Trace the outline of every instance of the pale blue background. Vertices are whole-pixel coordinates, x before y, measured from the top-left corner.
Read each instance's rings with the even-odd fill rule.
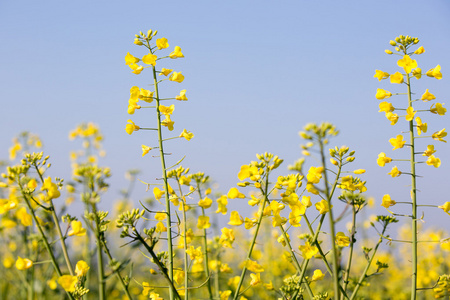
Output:
[[[178,135],[184,127],[196,134],[190,142],[179,140],[168,142],[168,151],[173,153],[173,162],[187,154],[183,165],[194,171],[204,171],[220,184],[219,189],[225,192],[238,181],[236,175],[241,165],[255,159],[255,153],[270,151],[285,159],[281,173],[287,173],[286,167],[300,156],[298,131],[308,122],[331,121],[343,132],[330,144],[339,145],[346,144],[357,151],[357,159],[351,169],[365,168],[369,195],[375,196],[379,206],[382,195],[389,193],[398,201],[408,201],[409,176],[393,179],[386,175],[390,167],[380,168],[375,164],[378,153],[384,151],[390,156],[407,158],[409,151],[405,149],[392,152],[388,139],[408,129],[403,118],[396,127],[390,126],[383,113],[378,113],[378,100],[374,97],[377,87],[402,92],[401,87],[373,79],[375,68],[393,73],[400,70],[396,65],[397,58],[384,54],[390,40],[401,34],[418,36],[427,52],[418,58],[419,66],[426,70],[441,64],[443,76],[441,81],[429,78],[414,82],[419,97],[428,87],[437,97],[439,102],[449,102],[450,1],[263,1],[0,1],[0,146],[0,158],[6,158],[12,137],[26,129],[40,135],[45,143],[45,151],[52,156],[51,175],[70,179],[69,151],[81,145],[68,140],[68,132],[84,120],[99,124],[105,136],[105,147],[109,155],[100,164],[110,166],[114,175],[111,180],[112,188],[105,202],[117,198],[117,191],[126,186],[123,175],[128,168],[140,168],[144,171],[142,180],[151,181],[160,174],[158,158],[141,157],[140,144],[156,145],[155,136],[149,132],[138,132],[129,137],[124,130],[126,120],[130,117],[126,112],[130,86],[151,83],[150,71],[135,76],[123,62],[127,51],[139,57],[145,54],[144,49],[133,45],[134,33],[158,28],[159,36],[168,38],[171,50],[176,44],[182,47],[185,59],[166,62],[187,77],[183,83],[165,83],[162,89],[163,97],[175,96],[180,89],[187,89],[188,102],[175,102],[175,130],[167,136]],[[418,173],[426,177],[419,180],[420,200],[425,204],[441,204],[449,200],[448,193],[450,157],[447,144],[435,142],[442,165],[439,169],[420,164]],[[431,133],[449,126],[448,118],[424,113],[421,118],[428,123]],[[155,117],[142,109],[131,117],[139,126],[151,126]],[[432,223],[435,218],[448,225],[450,218],[441,211],[426,209],[425,219]],[[134,199],[145,197],[144,186],[138,186]],[[407,164],[396,163],[400,169],[407,170]],[[394,99],[405,106],[403,97]]]

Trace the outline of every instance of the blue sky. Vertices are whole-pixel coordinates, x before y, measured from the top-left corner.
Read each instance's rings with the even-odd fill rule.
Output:
[[[285,159],[284,169],[300,156],[298,131],[308,122],[332,121],[341,131],[340,136],[331,141],[331,145],[347,145],[358,152],[353,168],[367,168],[368,193],[380,201],[383,194],[390,193],[395,198],[408,197],[408,176],[393,179],[386,175],[389,169],[376,166],[376,158],[379,152],[406,156],[408,151],[392,153],[388,139],[407,129],[405,121],[393,128],[378,110],[379,101],[374,97],[377,88],[400,91],[400,87],[373,79],[375,68],[390,72],[397,72],[396,58],[384,53],[390,40],[401,34],[419,37],[426,51],[417,61],[424,71],[440,63],[444,77],[440,82],[429,77],[414,83],[419,95],[428,87],[440,102],[447,102],[450,92],[448,81],[450,38],[450,1],[236,1],[1,1],[0,6],[0,100],[3,104],[0,113],[0,158],[5,158],[13,136],[26,130],[39,134],[44,141],[46,153],[52,156],[52,176],[70,178],[69,151],[81,145],[68,141],[68,132],[83,121],[92,121],[100,126],[105,136],[105,146],[108,156],[100,162],[113,168],[112,194],[126,186],[123,175],[127,169],[138,168],[143,170],[142,180],[150,181],[159,176],[159,160],[141,156],[140,144],[156,145],[155,136],[147,132],[138,132],[129,137],[123,129],[130,116],[126,112],[130,86],[143,86],[152,80],[149,71],[135,76],[123,62],[127,51],[139,57],[146,52],[133,44],[134,34],[151,29],[158,29],[158,37],[167,37],[171,46],[180,45],[186,58],[167,63],[187,77],[183,83],[164,83],[161,93],[171,96],[186,88],[189,102],[176,103],[174,134],[178,135],[184,127],[196,134],[190,142],[180,140],[168,142],[175,161],[186,155],[183,166],[210,174],[224,192],[239,181],[236,175],[241,165],[255,159],[255,153],[272,152]],[[447,189],[450,157],[447,144],[435,143],[443,165],[438,170],[421,164],[418,172],[425,177],[419,182],[421,200],[441,204],[448,200]],[[431,133],[449,126],[448,116],[426,116]],[[130,117],[143,127],[152,114],[142,110]],[[145,196],[142,186],[136,195]]]

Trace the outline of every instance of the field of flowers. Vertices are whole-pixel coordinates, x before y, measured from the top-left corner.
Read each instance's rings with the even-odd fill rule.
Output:
[[[391,149],[380,147],[377,162],[392,178],[407,177],[411,185],[397,187],[405,195],[401,199],[392,197],[387,189],[382,199],[376,201],[367,194],[365,170],[351,167],[358,154],[350,147],[334,144],[332,139],[340,133],[336,126],[327,122],[306,124],[299,133],[302,150],[297,161],[285,162],[274,153],[260,153],[230,176],[236,179],[236,185],[227,188],[227,194],[216,190],[209,175],[183,164],[183,149],[165,150],[172,139],[181,139],[188,143],[195,143],[195,134],[173,117],[174,108],[189,98],[188,87],[183,86],[177,95],[163,93],[162,86],[183,83],[185,74],[180,70],[167,68],[167,61],[185,59],[182,48],[163,37],[154,29],[134,35],[135,48],[126,53],[124,69],[147,79],[147,85],[130,87],[127,111],[130,116],[125,125],[126,134],[142,136],[142,154],[160,165],[160,176],[152,182],[143,182],[137,169],[127,172],[129,188],[123,191],[119,202],[99,207],[108,188],[111,169],[97,163],[105,152],[101,129],[93,123],[82,123],[69,133],[69,139],[82,141],[82,148],[71,152],[72,177],[64,179],[47,175],[52,162],[51,153],[45,153],[38,133],[24,132],[13,138],[9,160],[1,161],[0,196],[0,275],[0,299],[235,299],[336,299],[450,299],[450,231],[446,228],[424,228],[421,207],[432,208],[436,214],[450,213],[450,202],[436,203],[420,192],[420,168],[440,168],[441,161],[434,145],[446,142],[447,130],[433,126],[433,119],[445,117],[447,110],[431,90],[417,90],[414,85],[417,81],[442,80],[441,66],[421,66],[419,58],[427,53],[417,37],[400,35],[389,42],[390,48],[384,51],[393,64],[389,70],[374,70],[374,77],[366,80],[378,80],[381,86],[373,93],[387,119],[386,128],[392,129]],[[153,196],[137,204],[129,197],[135,188],[148,190]],[[386,214],[373,216],[373,207],[382,205]],[[147,124],[132,120],[137,114],[146,116]],[[243,210],[230,210],[228,204],[240,202]],[[82,203],[83,213],[71,208],[76,203]],[[392,231],[393,223],[400,231]]]

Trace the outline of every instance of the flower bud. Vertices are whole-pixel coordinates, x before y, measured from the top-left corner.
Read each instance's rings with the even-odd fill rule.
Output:
[[[389,50],[387,50],[386,48],[385,53],[390,55],[394,53],[393,52]]]
[[[392,46],[396,46],[396,42],[392,40],[388,43]]]
[[[335,159],[331,158],[330,157],[330,161],[332,164],[337,166],[338,164],[338,163]]]
[[[134,44],[139,45],[139,46],[144,44],[137,38],[134,40]]]
[[[147,34],[147,38],[150,38],[152,33],[152,30],[150,30],[152,29],[148,30]]]

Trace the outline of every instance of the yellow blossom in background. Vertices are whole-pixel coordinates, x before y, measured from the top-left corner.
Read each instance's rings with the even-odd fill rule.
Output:
[[[57,185],[56,184],[52,182],[51,177],[48,177],[44,179],[44,182],[41,188],[41,190],[47,190],[47,201],[58,198],[61,195]]]
[[[343,232],[338,232],[336,235],[336,240],[335,238],[336,244],[340,247],[345,247],[349,246],[350,242],[350,238],[346,236]]]
[[[189,141],[190,140],[194,137],[194,134],[191,132],[189,132],[185,129],[183,129],[183,131],[179,136],[180,138],[183,137],[187,140]]]
[[[174,121],[171,120],[169,115],[166,115],[166,119],[162,121],[161,120],[161,125],[167,127],[169,131],[173,131],[174,127],[173,128],[174,124]]]
[[[145,145],[141,145],[142,151],[142,157],[149,153],[150,150],[152,150],[152,148]]]
[[[377,163],[379,166],[384,167],[386,163],[390,163],[392,160],[393,159],[385,156],[387,155],[383,152],[381,152],[378,156]]]
[[[233,229],[229,229],[225,227],[221,229],[222,234],[219,240],[219,244],[220,244],[224,247],[228,248],[232,248],[232,243],[234,242],[235,238]]]
[[[3,259],[3,266],[7,269],[11,268],[14,265],[15,261],[13,257],[10,254],[6,255]]]
[[[443,210],[445,212],[450,215],[450,202],[446,202],[442,205],[437,207]]]
[[[77,262],[75,272],[77,276],[85,276],[90,268],[89,266],[85,261],[81,260]]]
[[[392,93],[383,89],[377,89],[376,96],[375,94],[376,99],[380,100],[384,100],[382,99],[388,98],[392,96]]]
[[[404,82],[404,76],[399,72],[397,72],[391,75],[390,76],[390,82],[396,84],[400,84]]]
[[[434,145],[428,145],[427,148],[428,149],[424,151],[423,156],[430,156],[436,152],[436,150],[434,150]]]
[[[443,107],[443,104],[439,103],[434,103],[430,108],[430,112],[436,114],[441,115],[445,115],[446,111],[447,111],[446,108]]]
[[[257,220],[255,219],[251,219],[246,217],[244,220],[244,226],[246,230],[247,228],[247,230],[253,227],[257,224]]]
[[[205,229],[210,228],[211,225],[209,221],[209,216],[199,216],[198,219],[197,228],[200,229]]]
[[[180,58],[184,57],[184,56],[181,50],[181,47],[177,46],[175,46],[174,51],[170,53],[169,57],[173,59]]]
[[[212,204],[213,200],[207,197],[204,197],[206,198],[200,200],[198,203],[199,206],[205,209],[209,208]]]
[[[386,118],[390,121],[391,121],[391,125],[395,125],[397,123],[398,119],[399,118],[397,114],[391,112],[387,112],[386,114]]]
[[[288,240],[286,241],[285,237],[283,236],[285,235],[281,235],[277,238],[277,242],[283,245],[283,247],[286,246],[287,242],[290,242],[290,239],[289,234],[286,233],[286,236]]]
[[[129,65],[138,63],[140,60],[140,59],[135,57],[128,52],[126,56],[125,57],[125,61],[126,65]]]
[[[15,264],[16,268],[19,270],[25,270],[31,268],[33,266],[33,262],[30,259],[26,258],[22,258],[19,256]]]
[[[394,111],[394,108],[391,103],[387,102],[381,102],[379,105],[380,110],[378,111],[381,112],[390,112]]]
[[[395,150],[400,148],[404,148],[403,147],[406,142],[406,141],[403,140],[403,136],[401,135],[397,135],[396,138],[391,138],[389,141],[394,148],[392,149]]]
[[[227,196],[223,195],[217,199],[218,206],[218,210],[217,208],[216,213],[222,213],[224,216],[227,213],[227,209],[226,204],[227,206],[228,202]]]
[[[185,276],[185,275],[184,271],[180,270],[174,270],[174,281],[179,285],[183,283]]]
[[[311,197],[312,196],[302,196],[301,202],[305,207],[309,207],[312,206]]]
[[[186,252],[189,256],[191,260],[197,260],[197,262],[201,263],[203,260],[203,256],[202,252],[201,247],[195,248],[194,246],[190,246],[189,249],[186,250]]]
[[[430,101],[436,99],[436,98],[433,94],[429,93],[429,89],[426,89],[425,93],[422,95],[421,100],[423,100],[425,102]]]
[[[307,177],[308,183],[316,184],[320,182],[320,180],[322,177],[323,167],[310,167],[310,168],[308,171]]]
[[[230,221],[227,223],[230,225],[239,226],[243,224],[244,222],[243,218],[241,217],[237,211],[232,211],[230,215]]]
[[[158,187],[154,187],[153,192],[154,195],[157,200],[162,199],[160,198],[164,195],[164,191],[160,190]]]
[[[429,156],[429,157],[426,162],[427,165],[434,166],[436,168],[437,168],[441,165],[441,161],[438,157],[437,159],[434,155],[433,155]]]
[[[57,280],[59,284],[65,291],[70,292],[74,292],[76,288],[76,284],[78,280],[77,276],[65,275],[59,277],[58,280]]]
[[[167,228],[162,221],[160,221],[156,224],[156,228],[155,231],[158,232],[167,232]]]
[[[354,170],[353,173],[356,174],[363,174],[367,171],[364,169],[356,169],[358,170]]]
[[[404,55],[404,57],[397,62],[398,66],[403,68],[404,69],[406,73],[410,73],[412,69],[417,68],[417,64],[416,60],[412,60],[409,55]]]
[[[232,292],[231,290],[228,290],[224,291],[219,291],[219,294],[220,300],[227,300],[231,294]]]
[[[390,172],[387,174],[393,177],[397,177],[401,175],[402,173],[402,172],[398,170],[397,166],[394,166]]]
[[[316,209],[318,210],[320,214],[324,214],[330,211],[330,210],[333,206],[330,207],[328,203],[329,202],[324,199],[321,200],[321,201],[315,204]]]
[[[377,78],[380,82],[383,79],[385,79],[389,77],[389,73],[384,72],[380,70],[376,70],[375,73],[374,78]]]
[[[27,187],[30,189],[34,190],[38,185],[37,181],[35,179],[31,179],[27,184]]]
[[[164,211],[159,212],[155,213],[155,217],[154,215],[155,220],[162,221],[166,219],[167,215],[168,214]]]
[[[241,198],[245,198],[245,195],[239,192],[240,191],[236,188],[234,187],[230,189],[227,195],[228,198],[230,199]]]
[[[169,47],[169,44],[167,38],[163,38],[165,37],[161,38],[160,38],[156,40],[156,45],[159,50],[164,49]]]
[[[324,275],[320,269],[316,269],[313,274],[312,279],[311,277],[311,281],[318,281],[323,279],[325,275],[325,273]]]
[[[380,205],[386,208],[390,208],[388,207],[392,206],[396,204],[396,201],[392,200],[389,194],[385,194],[387,195],[384,195],[382,199],[382,204]]]
[[[426,72],[426,75],[430,77],[433,77],[439,80],[442,79],[442,73],[440,72],[441,68],[440,65],[437,65],[435,68],[431,69],[430,70]]]
[[[179,83],[183,82],[184,78],[184,76],[180,73],[182,72],[173,72],[171,76],[169,78],[170,81],[180,82]]]
[[[444,127],[443,129],[439,131],[434,133],[433,135],[432,133],[432,138],[435,140],[439,141],[446,142],[446,141],[442,139],[447,136],[447,132],[446,134],[445,129]]]
[[[84,236],[86,233],[86,229],[82,227],[82,223],[83,222],[74,220],[75,221],[71,221],[71,226],[72,230],[68,232],[68,236],[74,236],[72,235],[80,236]]]
[[[170,69],[162,68],[159,74],[160,75],[168,76],[173,70],[174,69]]]
[[[427,123],[422,123],[422,119],[421,121],[420,117],[416,117],[415,120],[417,125],[416,126],[417,131],[419,136],[420,136],[422,132],[425,133],[427,132]]]
[[[251,279],[250,285],[252,286],[256,286],[260,284],[261,283],[260,274],[260,273],[255,274],[251,273],[250,275]]]
[[[422,46],[420,46],[416,51],[415,49],[414,54],[419,55],[424,53],[425,51],[424,47]]]
[[[126,125],[125,131],[130,135],[135,131],[137,131],[141,128],[139,126],[135,125],[135,123],[131,120],[130,119],[126,121],[129,123],[127,124]]]
[[[245,265],[248,270],[255,273],[259,273],[264,272],[264,270],[261,265],[259,265],[256,261],[248,260]]]
[[[413,111],[413,106],[412,108],[411,106],[407,108],[406,113],[407,113],[405,117],[406,119],[406,121],[412,121],[414,117],[416,112]]]
[[[307,241],[305,245],[300,245],[299,248],[300,252],[301,250],[301,254],[304,259],[310,259],[315,255],[318,253],[318,248],[315,246],[313,246],[308,242]]]
[[[156,64],[157,56],[153,54],[149,53],[149,54],[143,56],[142,58],[142,62],[149,65],[155,66]]]
[[[175,99],[181,101],[186,101],[189,99],[186,96],[186,90],[181,90],[179,95],[176,96]]]
[[[32,216],[31,215],[27,213],[27,211],[25,207],[22,207],[16,211],[15,216],[20,220],[22,225],[25,226],[32,226],[33,224]]]

